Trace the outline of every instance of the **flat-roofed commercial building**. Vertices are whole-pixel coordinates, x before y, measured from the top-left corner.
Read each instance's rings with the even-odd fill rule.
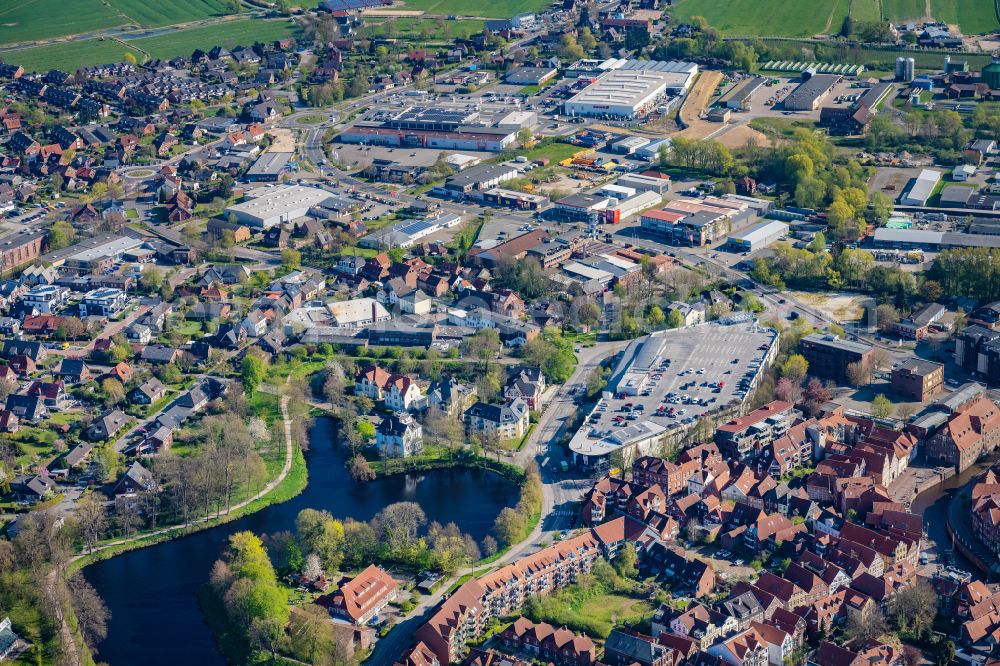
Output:
[[[802,354],[808,362],[810,375],[832,379],[845,384],[848,380],[848,366],[855,363],[870,365],[874,348],[867,344],[843,339],[835,335],[815,333],[803,337],[800,343],[800,349]]]
[[[504,83],[515,85],[541,85],[554,78],[557,74],[557,69],[550,67],[517,67],[508,72],[504,79]]]
[[[286,152],[266,152],[258,158],[246,173],[245,177],[248,182],[277,182],[285,171],[287,166],[293,155],[292,153]]]
[[[917,358],[909,358],[891,370],[891,386],[893,391],[912,400],[923,402],[928,400],[942,390],[944,379],[944,368],[943,364]]]
[[[265,229],[306,216],[312,207],[318,205],[331,196],[330,192],[319,188],[293,185],[273,188],[263,188],[253,191],[248,200],[226,208],[225,213],[234,215],[237,221],[256,229]]]
[[[763,77],[757,76],[752,76],[738,83],[720,98],[719,105],[729,109],[742,110],[746,108],[753,96],[763,88],[767,80]]]
[[[900,204],[915,206],[925,206],[942,176],[941,172],[931,169],[923,169],[908,189],[900,199]]]
[[[801,111],[811,111],[817,109],[823,100],[827,97],[834,86],[843,78],[839,75],[831,74],[813,74],[801,82],[784,100],[783,105],[784,110]]]
[[[779,221],[765,221],[737,233],[732,234],[729,239],[729,244],[738,249],[745,252],[753,252],[765,247],[787,235],[789,231],[789,225]]]
[[[635,118],[644,114],[653,109],[668,93],[668,89],[686,88],[690,75],[686,72],[666,72],[647,70],[614,70],[601,76],[592,84],[564,103],[564,113],[573,116],[608,116],[624,118]]]

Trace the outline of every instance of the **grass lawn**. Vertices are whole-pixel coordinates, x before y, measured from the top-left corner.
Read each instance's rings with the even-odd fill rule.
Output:
[[[148,52],[152,58],[167,58],[179,55],[188,55],[197,48],[206,49],[219,44],[229,48],[238,44],[250,45],[257,41],[264,42],[296,35],[296,25],[289,20],[238,19],[224,23],[181,30],[157,36],[131,40],[131,44]]]
[[[421,10],[428,13],[473,16],[483,16],[491,18],[508,18],[523,12],[536,12],[551,4],[545,0],[501,0],[488,3],[484,3],[477,0],[405,0],[405,10]]]
[[[416,18],[402,17],[371,25],[369,33],[373,36],[388,36],[389,31],[393,37],[420,38],[431,40],[445,40],[457,38],[467,39],[472,35],[483,30],[484,24],[482,20],[466,19],[449,20],[444,18]]]
[[[543,600],[539,605],[541,620],[557,625],[566,625],[577,631],[582,631],[596,638],[602,638],[608,635],[613,627],[618,624],[634,624],[650,618],[656,609],[648,600],[636,598],[620,592],[592,591],[581,598],[571,594],[576,586],[572,586]]]
[[[82,419],[84,415],[79,412],[52,412],[46,422],[47,424],[58,425],[70,425]]]
[[[44,72],[54,68],[72,72],[82,66],[121,61],[125,53],[131,53],[140,61],[143,57],[141,53],[110,40],[89,39],[75,42],[60,43],[10,52],[5,54],[5,60],[22,65],[27,71]]]
[[[317,124],[321,124],[327,120],[327,116],[319,115],[310,115],[299,118],[295,121],[301,124],[308,124],[312,125]]]
[[[201,322],[189,320],[184,320],[174,325],[172,331],[181,335],[191,337],[200,334],[203,330]]]
[[[547,158],[551,165],[572,157],[575,154],[583,150],[581,147],[566,143],[558,142],[554,142],[544,145],[540,145],[530,149],[518,151],[517,154],[522,155],[530,161],[538,159]]]
[[[792,120],[787,118],[765,117],[754,118],[750,123],[751,127],[766,134],[791,137],[797,128],[814,129],[815,123],[811,121]]]
[[[670,11],[675,23],[688,22],[692,16],[702,16],[714,27],[724,34],[760,36],[811,36],[828,30],[832,33],[838,32],[849,9],[850,0],[821,0],[817,2],[788,2],[784,0],[678,0]]]

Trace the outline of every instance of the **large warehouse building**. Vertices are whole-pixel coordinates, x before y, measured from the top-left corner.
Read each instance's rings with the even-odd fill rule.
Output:
[[[237,221],[255,229],[265,229],[306,216],[312,207],[331,197],[331,193],[319,188],[293,185],[283,187],[261,188],[250,193],[246,201],[226,208],[225,213],[235,215]]]
[[[802,82],[784,99],[783,106],[785,110],[796,111],[812,111],[817,109],[833,88],[842,78],[839,74],[813,74],[807,77],[804,72]]]
[[[759,76],[752,76],[738,83],[721,97],[718,103],[721,107],[737,110],[742,110],[746,108],[753,96],[763,88],[768,80],[763,77]]]
[[[407,108],[382,122],[360,122],[344,130],[338,138],[345,143],[358,143],[367,145],[402,146],[459,150],[501,152],[515,142],[517,129],[508,127],[491,127],[471,124],[479,121],[479,112],[420,106]]]
[[[653,109],[666,96],[686,91],[694,75],[685,63],[676,63],[676,67],[663,69],[616,69],[603,74],[592,84],[564,103],[564,113],[573,116],[608,116],[631,119],[641,116]]]
[[[777,221],[764,221],[730,236],[728,243],[739,251],[752,252],[768,246],[789,233],[789,226],[783,222]]]
[[[918,206],[925,206],[941,178],[941,172],[930,169],[923,169],[909,188],[900,199],[899,203],[903,205]]]

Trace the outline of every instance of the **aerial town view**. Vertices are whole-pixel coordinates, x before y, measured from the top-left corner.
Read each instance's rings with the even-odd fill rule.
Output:
[[[29,666],[1000,666],[1000,0],[165,0],[0,1],[0,663]]]

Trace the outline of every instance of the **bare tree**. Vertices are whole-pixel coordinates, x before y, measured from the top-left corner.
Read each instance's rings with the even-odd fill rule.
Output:
[[[88,644],[93,645],[104,639],[107,634],[107,624],[110,614],[104,602],[93,586],[86,581],[81,573],[77,572],[69,579],[68,583],[72,605],[81,631]]]
[[[140,503],[136,498],[123,496],[115,498],[115,512],[117,524],[126,538],[142,523],[142,513]]]
[[[92,550],[94,544],[102,538],[108,529],[108,518],[103,496],[96,492],[85,496],[78,501],[76,515],[83,538],[87,545],[88,550]]]

